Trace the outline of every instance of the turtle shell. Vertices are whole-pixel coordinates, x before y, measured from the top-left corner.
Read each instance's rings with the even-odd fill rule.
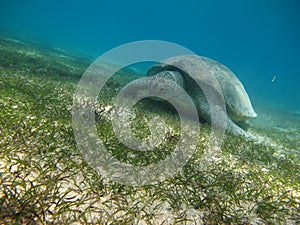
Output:
[[[160,63],[156,64],[147,71],[147,76],[152,76],[163,71],[177,71],[181,73],[185,82],[185,88],[189,94],[193,95],[193,93],[197,94],[196,86],[191,83],[195,83],[192,79],[198,83],[207,84],[214,88],[220,87],[223,96],[225,101],[227,114],[235,122],[243,121],[257,116],[253,108],[248,95],[243,85],[230,69],[218,62],[209,58],[192,55],[185,55],[183,56],[178,56],[170,58]],[[216,79],[211,79],[213,75]],[[216,85],[216,80],[218,84]]]

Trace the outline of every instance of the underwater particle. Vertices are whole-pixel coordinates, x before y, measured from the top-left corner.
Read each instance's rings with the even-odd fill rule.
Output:
[[[277,78],[276,74],[275,77],[274,75],[271,81],[273,84],[276,80]]]

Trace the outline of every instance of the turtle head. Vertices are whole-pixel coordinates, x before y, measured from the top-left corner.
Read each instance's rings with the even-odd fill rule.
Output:
[[[240,101],[233,102],[235,103],[236,104],[229,104],[232,103],[231,101],[226,101],[226,106],[229,117],[235,122],[238,122],[245,121],[245,120],[257,117],[257,115],[253,108],[250,100],[248,94],[247,96],[246,92],[241,92],[243,93],[238,93],[240,94],[239,99]]]

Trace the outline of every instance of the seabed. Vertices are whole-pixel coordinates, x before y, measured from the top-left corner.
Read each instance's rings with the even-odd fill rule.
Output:
[[[120,184],[103,178],[84,160],[76,145],[72,125],[72,100],[78,83],[82,75],[92,61],[90,57],[32,43],[6,38],[0,38],[0,224],[229,224],[300,224],[300,114],[275,111],[270,107],[262,106],[257,108],[258,118],[252,121],[250,132],[258,138],[255,142],[242,137],[227,134],[221,148],[221,156],[213,163],[199,171],[198,167],[208,142],[210,127],[206,125],[200,125],[197,149],[181,172],[155,185],[148,185],[136,188]],[[124,70],[109,80],[99,95],[97,106],[96,120],[98,133],[107,149],[119,160],[135,165],[149,165],[165,158],[171,153],[180,134],[180,120],[170,107],[158,104],[154,108],[152,100],[143,100],[135,106],[136,117],[134,121],[133,132],[142,139],[151,134],[145,123],[156,115],[161,116],[169,126],[163,143],[158,149],[148,152],[134,151],[121,144],[114,135],[109,115],[113,98],[126,83],[140,76],[137,72]]]

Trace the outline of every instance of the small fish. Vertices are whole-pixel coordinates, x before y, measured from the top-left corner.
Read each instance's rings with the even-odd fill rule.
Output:
[[[271,82],[274,83],[276,80],[277,76],[276,75],[274,76],[273,77]]]

